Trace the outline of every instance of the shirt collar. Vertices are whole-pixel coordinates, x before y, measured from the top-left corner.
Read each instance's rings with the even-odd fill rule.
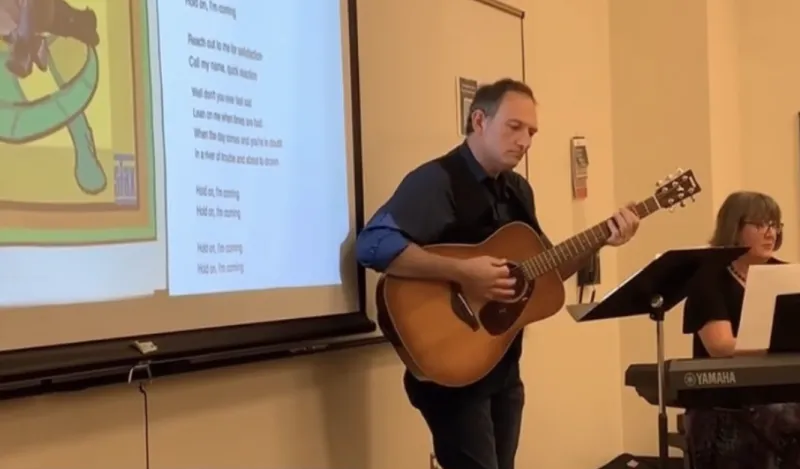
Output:
[[[459,149],[459,154],[465,159],[470,170],[479,182],[483,182],[491,178],[490,177],[479,163],[465,141],[464,141]]]
[[[501,187],[506,184],[507,179],[505,173],[500,173],[497,178],[492,179],[478,162],[473,153],[465,141],[464,141],[459,149],[459,154],[465,159],[470,170],[479,182],[484,183],[491,182],[496,187]]]

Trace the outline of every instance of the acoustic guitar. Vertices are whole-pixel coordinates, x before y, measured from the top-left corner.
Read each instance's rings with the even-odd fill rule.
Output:
[[[384,274],[379,278],[376,295],[379,326],[411,373],[420,379],[451,387],[461,387],[476,382],[490,372],[504,355],[517,335],[526,325],[549,318],[561,310],[565,302],[565,289],[558,270],[562,265],[590,254],[604,245],[611,235],[608,219],[554,246],[546,246],[536,232],[526,224],[517,222],[505,225],[479,244],[439,244],[422,247],[428,252],[460,259],[484,256],[508,259],[511,274],[516,280],[514,298],[508,301],[498,302],[469,296],[457,283],[406,278]],[[701,191],[692,170],[680,170],[658,185],[653,195],[631,208],[641,220],[660,210],[683,206]]]

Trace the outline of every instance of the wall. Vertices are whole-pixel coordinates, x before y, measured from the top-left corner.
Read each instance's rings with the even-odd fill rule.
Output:
[[[652,221],[626,253],[619,256],[620,276],[631,273],[652,258],[652,254],[672,246],[707,244],[716,211],[728,193],[744,188],[769,192],[782,205],[787,236],[781,256],[790,261],[798,260],[798,196],[798,111],[800,107],[800,66],[790,60],[800,36],[792,22],[800,15],[798,2],[782,1],[767,3],[677,0],[672,2],[639,2],[621,0],[611,1],[611,61],[613,92],[614,170],[618,183],[624,175],[636,175],[615,189],[620,201],[678,165],[695,169],[704,189],[693,206]],[[656,409],[643,402],[632,389],[623,390],[624,445],[627,451],[653,454],[656,449]],[[631,363],[655,361],[654,325],[645,318],[621,321],[621,370]],[[681,306],[670,313],[665,326],[668,357],[691,356],[690,338],[681,334]]]
[[[608,217],[616,207],[613,190],[616,180],[612,164],[611,113],[608,2],[595,0],[541,0],[527,3],[526,44],[529,59],[528,78],[538,96],[540,129],[530,153],[530,180],[536,192],[537,210],[544,228],[553,240],[560,240]],[[522,446],[518,459],[518,467],[567,468],[583,469],[599,466],[621,451],[620,400],[619,385],[621,377],[617,363],[619,354],[619,328],[615,322],[576,325],[566,313],[529,328],[526,334],[527,344],[523,360],[528,395]],[[569,139],[576,135],[586,136],[589,152],[589,199],[579,204],[571,201],[569,150]],[[617,249],[602,250],[602,273],[604,285],[597,291],[600,296],[617,282]],[[568,303],[577,300],[572,280],[568,285]]]
[[[631,0],[516,0],[511,2],[526,11],[526,73],[539,98],[541,131],[530,154],[529,177],[535,187],[541,219],[551,237],[558,240],[604,217],[620,204],[647,196],[654,182],[679,165],[695,169],[705,188],[697,203],[671,215],[659,214],[643,224],[637,241],[619,250],[603,250],[603,291],[669,245],[703,243],[710,229],[712,213],[725,193],[739,184],[768,190],[780,198],[787,213],[787,230],[797,231],[797,120],[800,68],[784,61],[799,41],[790,23],[800,12],[790,0],[758,6],[752,3],[727,10],[720,1],[638,2]],[[408,405],[401,386],[402,366],[387,347],[365,349],[158,380],[146,388],[149,426],[143,425],[144,397],[135,386],[122,386],[0,403],[0,469],[80,467],[145,468],[145,437],[149,436],[152,469],[229,466],[404,469],[428,467],[429,439],[421,419]],[[652,325],[638,319],[578,326],[563,314],[530,329],[523,361],[528,395],[519,467],[593,468],[623,450],[653,451],[653,411],[621,386],[621,372],[631,361],[653,361]],[[587,136],[590,150],[590,199],[577,205],[569,197],[568,138],[576,134]],[[397,20],[397,11],[374,2],[362,23],[373,30]],[[687,341],[678,334],[679,318],[673,313],[668,325],[671,354],[685,354]],[[394,109],[368,109],[374,119],[392,120]],[[423,0],[406,0],[407,16],[422,8]],[[372,84],[373,93],[390,93],[393,83]],[[796,259],[798,245],[789,238],[785,254]],[[503,50],[474,50],[475,54],[503,54]],[[375,67],[393,67],[391,56]],[[459,31],[479,37],[489,31]],[[417,112],[428,113],[421,101]],[[433,156],[444,149],[430,147]]]
[[[800,17],[800,4],[788,0],[766,3],[760,8],[749,2],[741,2],[737,11],[740,55],[738,68],[740,87],[741,143],[743,157],[743,172],[746,176],[745,185],[767,190],[779,200],[783,208],[788,236],[783,254],[787,259],[796,260],[800,254],[797,234],[800,230],[798,215],[800,211],[800,183],[797,178],[800,173],[798,118],[800,110],[800,62],[791,59],[796,53],[796,45],[800,43],[800,33],[795,26],[796,19]]]
[[[693,169],[703,189],[695,203],[669,214],[659,213],[646,221],[635,239],[618,258],[621,278],[632,274],[652,259],[654,254],[674,246],[703,244],[713,222],[714,184],[710,154],[710,138],[706,23],[705,2],[679,0],[671,2],[611,2],[610,31],[612,80],[614,172],[619,183],[614,190],[620,203],[643,192],[653,191],[655,183],[679,167]],[[656,410],[636,395],[632,389],[624,389],[623,424],[625,431],[625,449],[638,454],[653,452]],[[620,320],[622,371],[631,363],[653,363],[656,358],[655,327],[647,317]],[[689,343],[681,336],[681,317],[678,310],[669,313],[665,324],[666,356],[685,355]]]

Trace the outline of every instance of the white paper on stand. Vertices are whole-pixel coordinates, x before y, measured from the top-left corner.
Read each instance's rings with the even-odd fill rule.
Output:
[[[753,265],[749,268],[742,308],[742,315],[737,340],[736,349],[744,351],[765,350],[769,348],[773,322],[776,299],[778,295],[800,293],[800,264]]]

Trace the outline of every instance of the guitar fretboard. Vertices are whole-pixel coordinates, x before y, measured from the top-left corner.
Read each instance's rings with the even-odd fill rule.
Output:
[[[612,235],[608,225],[609,218],[541,253],[522,262],[519,266],[527,278],[532,279],[554,270],[569,262],[583,257],[602,247]],[[660,206],[653,196],[632,207],[632,211],[641,219],[646,217],[659,210]]]

